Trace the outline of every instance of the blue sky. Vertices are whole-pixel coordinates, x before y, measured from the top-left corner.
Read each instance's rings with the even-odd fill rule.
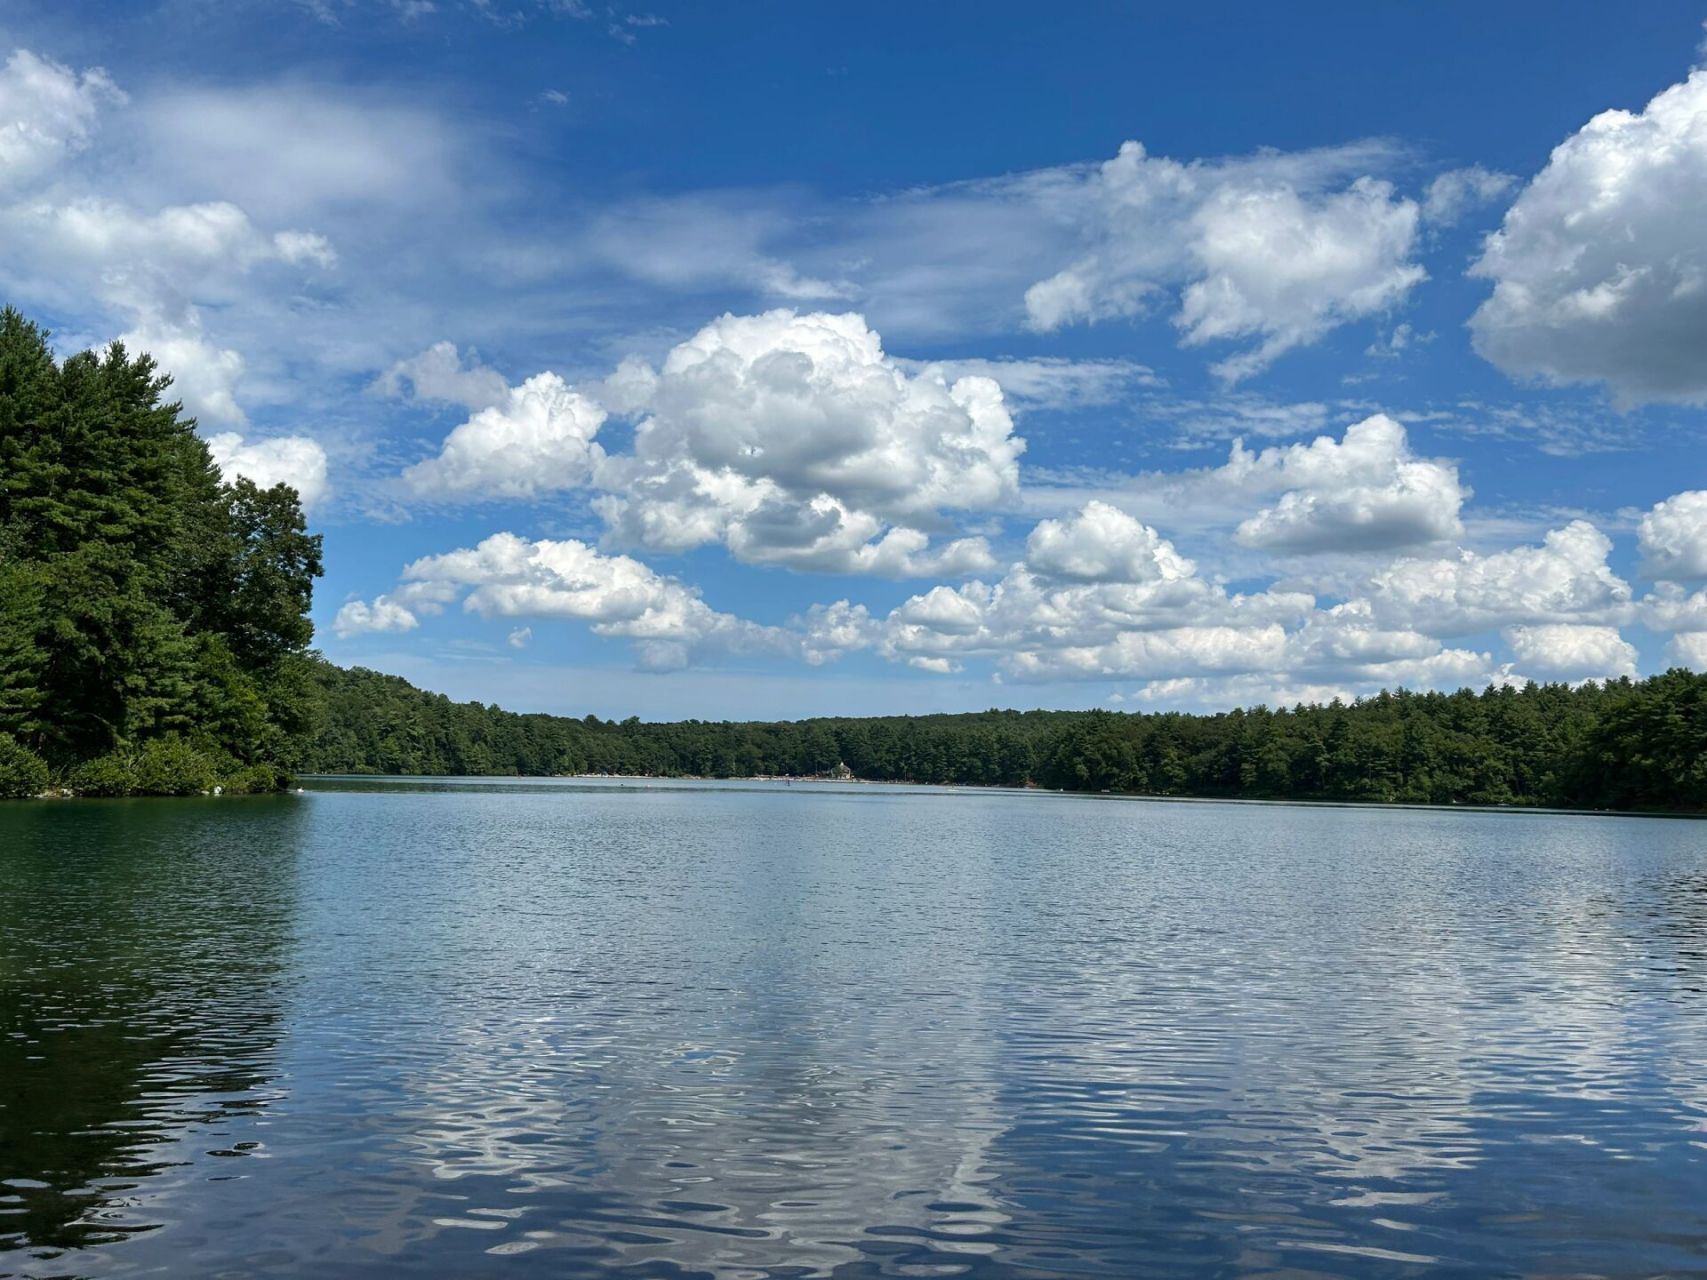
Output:
[[[63,351],[120,338],[156,353],[226,470],[299,486],[328,551],[315,617],[326,656],[516,708],[670,719],[1089,705],[1194,709],[1533,679],[1576,680],[1707,664],[1707,495],[1699,436],[1707,404],[1707,99],[1702,4],[1067,6],[591,5],[558,0],[170,0],[116,7],[22,1],[0,17],[0,296],[51,326]]]

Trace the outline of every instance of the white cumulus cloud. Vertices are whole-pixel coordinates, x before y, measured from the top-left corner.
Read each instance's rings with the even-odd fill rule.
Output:
[[[976,579],[956,587],[941,584],[902,603],[884,621],[878,648],[886,657],[928,670],[953,671],[966,658],[992,658],[1004,673],[1022,679],[1172,674],[1272,666],[1285,654],[1286,636],[1282,624],[1302,620],[1315,604],[1311,596],[1289,592],[1233,594],[1197,575],[1195,566],[1157,532],[1106,503],[1092,501],[1068,518],[1043,520],[1031,531],[1025,557],[993,585]]]
[[[1707,672],[1707,587],[1691,593],[1676,582],[1661,581],[1640,604],[1640,620],[1653,631],[1674,633],[1665,651],[1669,663]]]
[[[1415,690],[1521,685],[1524,678],[1514,675],[1508,665],[1493,665],[1489,655],[1453,648],[1431,658],[1306,675],[1284,671],[1168,678],[1149,681],[1132,695],[1134,701],[1166,709],[1191,709],[1210,712],[1262,705],[1273,707],[1327,703],[1336,698],[1346,702],[1399,688]]]
[[[1188,578],[1196,568],[1154,530],[1107,503],[1092,500],[1068,520],[1044,519],[1033,530],[1026,543],[1026,564],[1031,570],[1046,577],[1072,580],[1139,582]]]
[[[720,541],[740,560],[822,571],[910,576],[965,572],[990,566],[989,550],[981,537],[959,538],[933,547],[930,532],[944,526],[946,510],[987,510],[1012,501],[1018,493],[1018,456],[1024,448],[995,381],[974,375],[950,381],[927,372],[911,374],[883,351],[879,336],[856,314],[805,314],[782,310],[754,316],[725,315],[670,352],[654,379],[639,378],[631,366],[625,382],[646,414],[636,428],[632,453],[610,458],[599,470],[599,485],[610,491],[595,503],[618,544],[674,551]]]
[[[1707,673],[1707,631],[1678,633],[1671,639],[1666,651],[1667,660],[1671,665],[1684,667],[1697,672]]]
[[[402,584],[391,598],[407,600],[413,591],[439,604],[461,596],[464,609],[487,617],[572,619],[587,623],[595,634],[633,640],[640,665],[650,669],[673,669],[688,665],[707,653],[800,655],[800,637],[786,629],[764,626],[712,609],[689,587],[628,556],[607,555],[579,540],[529,540],[510,533],[497,533],[474,546],[420,559],[405,568]]]
[[[1650,579],[1689,580],[1707,578],[1707,491],[1696,490],[1677,494],[1658,503],[1640,519],[1638,530],[1642,574]]]
[[[1382,550],[1453,538],[1462,533],[1459,511],[1468,493],[1452,463],[1413,456],[1403,426],[1388,416],[1378,414],[1348,427],[1340,442],[1324,435],[1310,443],[1274,447],[1253,455],[1237,445],[1221,476],[1235,487],[1281,489],[1279,500],[1238,525],[1237,539],[1246,545],[1281,551]]]
[[[236,397],[245,367],[242,356],[236,351],[218,347],[207,339],[198,325],[178,326],[167,323],[153,322],[118,336],[133,357],[144,352],[152,357],[159,371],[171,377],[172,385],[167,395],[180,399],[188,412],[202,422],[241,426],[248,420]]]
[[[580,540],[534,540],[499,532],[473,546],[419,559],[406,567],[397,586],[369,601],[353,599],[341,607],[333,627],[342,639],[369,632],[399,632],[417,629],[422,614],[436,614],[460,599],[463,609],[487,618],[579,621],[598,635],[630,641],[641,670],[670,671],[730,657],[788,658],[817,667],[878,643],[881,627],[864,606],[844,600],[814,606],[784,626],[765,625],[713,609],[702,600],[697,590],[628,556],[607,554]],[[509,630],[506,643],[519,650],[534,639],[534,627],[528,624]]]
[[[607,416],[601,407],[550,372],[543,372],[506,391],[504,401],[480,410],[450,433],[437,456],[407,468],[402,479],[416,496],[447,500],[525,500],[586,485],[605,453],[593,440]]]
[[[304,506],[312,509],[328,492],[327,458],[324,449],[317,441],[305,436],[286,436],[249,441],[237,432],[224,432],[209,437],[207,443],[215,463],[228,479],[243,476],[263,489],[286,483],[296,490]]]
[[[1640,603],[1640,616],[1644,624],[1657,631],[1707,631],[1707,589],[1699,590],[1690,595],[1683,586],[1672,582],[1662,582]]]
[[[363,633],[405,632],[417,629],[419,622],[416,614],[400,602],[382,594],[371,603],[359,600],[348,601],[339,609],[333,624],[335,634],[343,640]]]
[[[1246,547],[1291,554],[1382,552],[1455,538],[1462,534],[1461,509],[1471,495],[1452,460],[1417,456],[1402,424],[1382,413],[1348,425],[1339,438],[1324,434],[1312,440],[1253,451],[1236,438],[1224,465],[1181,471],[1155,471],[1127,477],[1107,476],[1108,490],[1119,494],[1120,505],[1143,519],[1166,524],[1175,531],[1227,529]],[[1323,405],[1320,414],[1283,415],[1276,427],[1289,425],[1288,435],[1327,416]],[[1240,425],[1262,429],[1260,417],[1241,416]]]
[[[1578,520],[1546,534],[1541,546],[1527,546],[1486,554],[1463,550],[1455,558],[1403,558],[1374,576],[1370,600],[1375,618],[1385,624],[1437,636],[1463,635],[1490,628],[1555,622],[1616,625],[1632,618],[1631,589],[1606,563],[1613,544],[1589,522]]]
[[[1616,627],[1555,623],[1507,628],[1503,634],[1521,668],[1538,676],[1569,679],[1592,678],[1601,679],[1635,675],[1637,654],[1633,645],[1623,639]]]
[[[1707,70],[1698,70],[1653,98],[1642,112],[1604,111],[1555,148],[1546,167],[1524,188],[1488,241],[1472,273],[1493,282],[1493,292],[1470,319],[1474,345],[1482,355],[1510,374],[1556,383],[1602,382],[1623,402],[1668,400],[1700,403],[1707,395],[1707,217]]]
[[[868,648],[878,641],[879,627],[865,606],[843,599],[828,605],[814,605],[794,624],[802,634],[802,656],[810,665],[821,665],[853,651]]]
[[[1413,259],[1420,208],[1379,178],[1348,175],[1347,165],[1372,158],[1354,151],[1264,155],[1242,160],[1185,163],[1148,154],[1139,142],[1126,142],[1117,155],[1057,198],[1089,246],[1078,260],[1027,290],[1025,301],[1031,324],[1039,330],[1141,314],[1177,292],[1179,306],[1173,320],[1187,346],[1240,340],[1253,344],[1219,362],[1215,370],[1230,381],[1255,374],[1284,352],[1314,341],[1341,324],[1385,311],[1400,302],[1427,274]]]
[[[1207,672],[1273,670],[1283,663],[1286,651],[1286,633],[1278,623],[1251,627],[1213,626],[1182,626],[1160,631],[1122,631],[1102,644],[1019,651],[1006,661],[1006,667],[1016,678],[1038,680],[1119,676],[1126,677],[1188,676]]]

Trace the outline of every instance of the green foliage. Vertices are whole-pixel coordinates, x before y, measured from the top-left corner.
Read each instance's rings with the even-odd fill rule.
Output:
[[[231,794],[262,794],[280,791],[291,784],[292,776],[288,771],[270,764],[261,763],[240,768],[223,776],[219,783],[225,792]]]
[[[1573,760],[1572,788],[1598,806],[1632,809],[1665,808],[1707,810],[1707,679],[1677,668],[1640,683],[1620,682],[1603,714],[1586,730],[1582,749]]]
[[[145,795],[165,796],[198,794],[214,785],[214,771],[208,757],[183,740],[175,737],[152,740],[139,748],[123,748],[81,763],[71,771],[70,788],[79,795],[104,796]]]
[[[69,772],[68,785],[75,794],[89,796],[186,796],[212,792],[216,788],[227,794],[254,794],[278,791],[290,783],[291,774],[276,765],[265,763],[245,764],[214,748],[177,737],[156,738],[138,747],[126,747],[80,763]]]
[[[841,763],[862,780],[1044,787],[1110,793],[1336,801],[1707,810],[1707,677],[1676,670],[1644,682],[1492,688],[1479,693],[1386,693],[1355,703],[1209,715],[991,711],[967,715],[812,720],[792,723],[614,722],[512,713],[419,691],[397,677],[315,664],[319,724],[296,763],[307,771],[376,774],[520,774],[613,773],[664,776],[802,776],[831,773]]]
[[[282,765],[310,724],[304,654],[313,634],[307,616],[314,579],[321,574],[320,539],[307,533],[296,492],[283,485],[263,491],[245,479],[227,485],[148,356],[130,357],[120,344],[55,363],[43,332],[10,308],[0,311],[0,733],[8,734],[90,794],[200,790],[215,771],[242,772],[257,764]]]
[[[178,796],[198,794],[215,786],[215,771],[209,757],[182,739],[173,737],[150,740],[136,754],[133,770],[135,780],[134,792],[141,795]]]
[[[134,758],[127,752],[114,752],[81,762],[70,771],[68,779],[70,788],[76,795],[103,797],[133,795],[138,787]]]
[[[0,798],[25,798],[40,795],[48,788],[50,776],[47,763],[21,745],[9,735],[0,734]]]

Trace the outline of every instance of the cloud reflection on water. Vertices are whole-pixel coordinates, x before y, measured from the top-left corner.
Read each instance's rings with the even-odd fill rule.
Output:
[[[1619,1258],[1673,1270],[1707,1241],[1703,988],[1707,926],[1694,823],[1113,802],[860,788],[811,792],[669,787],[646,791],[547,785],[327,793],[301,798],[283,873],[247,877],[245,901],[216,888],[202,921],[239,918],[257,942],[240,954],[206,924],[166,933],[161,967],[266,1068],[236,1081],[269,1157],[217,1186],[195,1117],[177,1121],[182,1168],[155,1175],[148,1210],[170,1226],[107,1251],[107,1261],[230,1260],[235,1231],[250,1258],[421,1275],[611,1273],[712,1276],[1174,1274],[1193,1269],[1378,1274],[1397,1266],[1605,1270]],[[72,865],[97,886],[111,867]]]

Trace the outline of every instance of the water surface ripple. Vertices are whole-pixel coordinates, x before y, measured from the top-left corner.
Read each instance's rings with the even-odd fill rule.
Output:
[[[304,796],[0,805],[0,1277],[635,1276],[639,1277],[1656,1275],[1707,1271],[1707,824],[1592,817],[1154,802],[869,786],[321,781]]]

